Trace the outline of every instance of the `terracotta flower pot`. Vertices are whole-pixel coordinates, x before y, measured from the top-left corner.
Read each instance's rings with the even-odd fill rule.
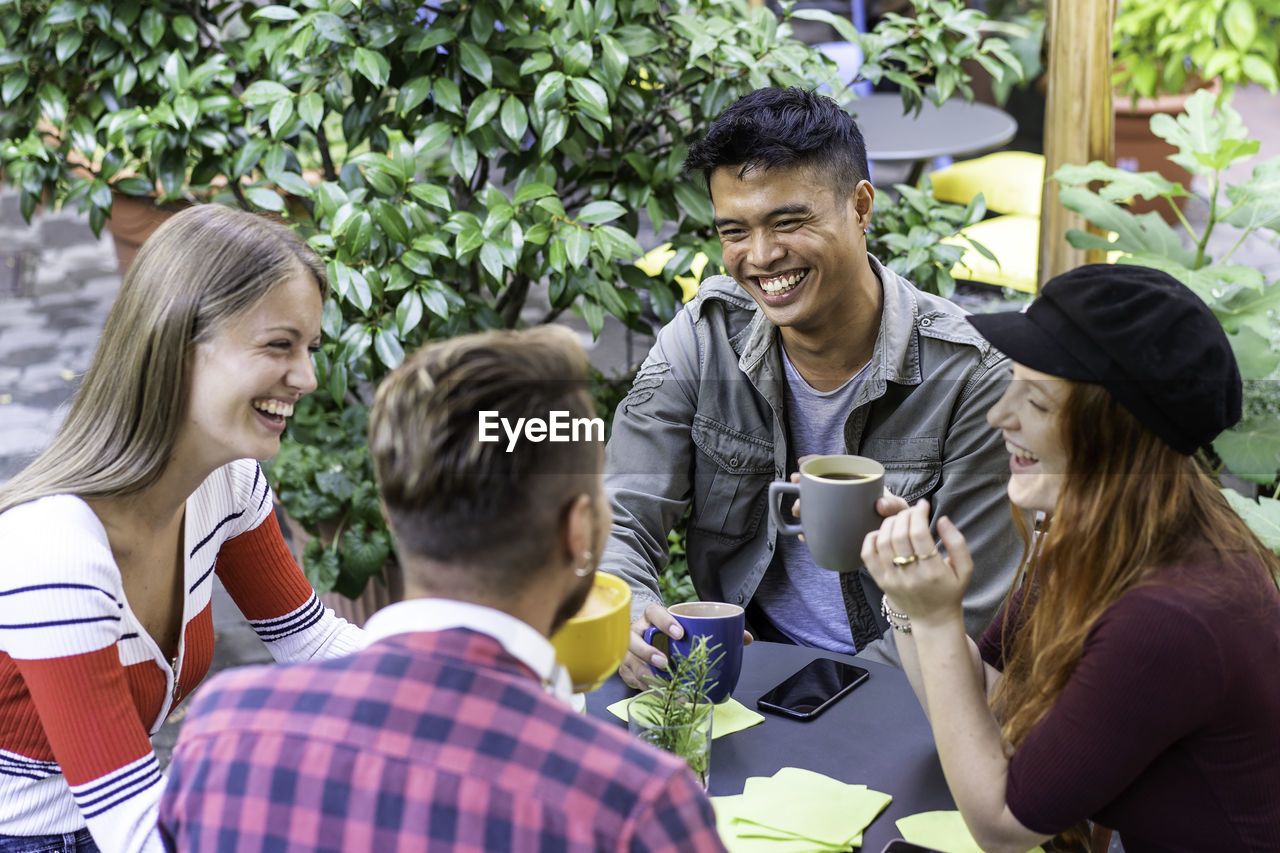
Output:
[[[152,198],[113,193],[111,213],[105,225],[113,236],[121,278],[127,271],[144,241],[168,218],[185,207],[190,206],[187,202],[157,204]]]

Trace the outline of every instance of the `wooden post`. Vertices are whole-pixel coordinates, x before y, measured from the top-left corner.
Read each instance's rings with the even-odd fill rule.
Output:
[[[1048,85],[1044,132],[1046,167],[1041,209],[1038,281],[1040,285],[1057,274],[1082,264],[1105,261],[1103,250],[1081,251],[1070,246],[1064,237],[1069,228],[1086,228],[1083,218],[1066,210],[1058,202],[1059,185],[1050,177],[1061,164],[1085,164],[1096,159],[1111,163],[1114,143],[1111,78],[1112,70],[1111,36],[1117,0],[1048,0],[1046,7],[1049,56],[1047,67]]]

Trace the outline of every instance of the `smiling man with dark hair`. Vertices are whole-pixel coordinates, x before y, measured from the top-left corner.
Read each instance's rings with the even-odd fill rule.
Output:
[[[756,90],[729,107],[691,148],[685,166],[705,177],[728,274],[704,280],[697,296],[660,334],[617,413],[608,450],[606,484],[616,519],[601,568],[626,578],[633,588],[633,639],[622,673],[631,684],[664,657],[640,637],[649,624],[678,637],[680,628],[663,606],[656,581],[667,561],[667,534],[691,506],[687,554],[698,597],[748,605],[748,625],[756,636],[896,662],[877,588],[866,571],[839,575],[816,566],[802,541],[779,535],[766,507],[768,483],[797,471],[797,458],[810,454],[850,453],[873,457],[886,467],[884,514],[922,498],[976,534],[975,550],[985,561],[965,600],[966,624],[974,635],[985,627],[1010,585],[1022,549],[1004,498],[1008,454],[983,418],[1008,381],[1008,362],[964,321],[965,312],[945,299],[923,293],[866,252],[874,200],[861,133],[850,115],[829,98],[795,88]]]

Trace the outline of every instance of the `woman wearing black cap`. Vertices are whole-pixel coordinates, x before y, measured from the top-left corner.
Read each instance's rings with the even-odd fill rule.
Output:
[[[977,645],[965,637],[959,604],[975,562],[960,531],[944,517],[935,522],[942,553],[929,526],[929,507],[922,502],[886,520],[865,542],[861,556],[885,595],[881,609],[895,630],[902,661],[930,720],[949,787],[967,824],[983,850],[1023,851],[1054,836],[1083,839],[1086,818],[1120,831],[1126,851],[1280,851],[1280,596],[1275,579],[1280,563],[1245,525],[1191,455],[1240,417],[1241,379],[1220,323],[1194,293],[1165,273],[1134,266],[1091,265],[1055,277],[1026,312],[973,316],[969,322],[1015,362],[1013,382],[987,419],[1003,433],[1011,454],[1009,496],[1016,507],[1042,516],[1038,536],[1023,528],[1028,554],[1024,577]]]

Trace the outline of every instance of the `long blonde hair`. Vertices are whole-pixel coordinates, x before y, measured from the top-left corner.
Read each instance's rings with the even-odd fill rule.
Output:
[[[1004,624],[1005,674],[992,701],[1006,741],[1016,747],[1056,701],[1078,663],[1087,634],[1106,608],[1161,567],[1203,555],[1219,559],[1225,572],[1275,572],[1280,564],[1226,501],[1217,486],[1193,457],[1182,455],[1144,427],[1100,385],[1073,382],[1058,423],[1069,464],[1054,512],[1029,558],[1019,625]]]
[[[195,344],[208,339],[223,322],[254,307],[274,286],[301,272],[310,273],[323,296],[327,291],[327,277],[323,263],[302,239],[282,224],[222,205],[207,204],[190,207],[169,219],[147,240],[128,271],[107,318],[91,366],[85,374],[70,411],[48,448],[0,490],[0,511],[54,493],[101,497],[135,494],[159,479],[169,461],[190,393],[189,361]]]

